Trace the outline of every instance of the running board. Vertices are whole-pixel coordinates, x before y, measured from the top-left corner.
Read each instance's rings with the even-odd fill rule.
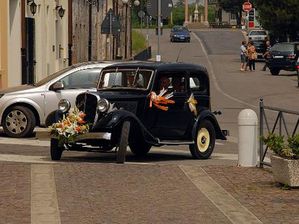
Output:
[[[194,144],[194,141],[186,141],[170,140],[164,140],[160,141],[159,139],[158,144],[167,145],[187,145]]]

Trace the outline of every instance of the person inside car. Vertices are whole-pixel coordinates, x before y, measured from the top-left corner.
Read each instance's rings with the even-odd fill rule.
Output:
[[[170,84],[170,79],[166,76],[162,76],[160,79],[159,89],[160,91],[160,93],[162,89],[167,90]]]

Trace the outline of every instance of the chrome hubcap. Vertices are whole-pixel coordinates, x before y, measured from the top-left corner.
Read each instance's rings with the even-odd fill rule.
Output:
[[[26,129],[28,122],[27,118],[23,112],[19,110],[12,110],[7,116],[5,122],[7,129],[12,133],[17,134],[21,133]]]

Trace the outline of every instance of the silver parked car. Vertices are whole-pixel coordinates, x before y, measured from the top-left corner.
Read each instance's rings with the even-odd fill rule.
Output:
[[[85,92],[87,89],[91,91],[96,91],[96,84],[99,75],[103,67],[113,64],[113,62],[87,62],[74,65],[57,72],[32,85],[24,85],[8,88],[0,91],[0,118],[4,133],[11,137],[26,137],[32,135],[33,131],[36,126],[46,127],[53,123],[58,103],[61,99],[68,99],[74,106],[76,97],[80,93]]]

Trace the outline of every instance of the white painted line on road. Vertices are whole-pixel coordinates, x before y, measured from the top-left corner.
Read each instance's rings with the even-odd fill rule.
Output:
[[[193,32],[193,36],[197,39],[200,44],[206,58],[209,66],[209,74],[210,74],[213,81],[213,83],[216,89],[221,93],[230,99],[239,103],[246,105],[250,107],[257,108],[257,106],[255,105],[250,104],[246,102],[232,96],[228,94],[221,89],[219,85],[214,71],[213,66],[209,58],[206,50],[200,38]]]
[[[59,224],[61,223],[59,210],[58,205],[55,181],[53,167],[50,165],[42,165],[33,164],[31,167],[31,224],[39,224],[44,223]]]
[[[262,224],[262,222],[252,213],[237,200],[208,175],[201,167],[195,166],[190,166],[180,165],[179,167],[196,187],[216,206],[233,224],[245,224],[249,223],[254,224]]]
[[[42,141],[34,139],[14,138],[12,138],[0,137],[0,144],[10,144],[21,145],[38,146],[50,146],[50,140],[44,141]]]
[[[14,162],[31,163],[57,163],[49,160],[49,157],[33,156],[20,155],[10,154],[0,154],[0,161],[9,162]]]

